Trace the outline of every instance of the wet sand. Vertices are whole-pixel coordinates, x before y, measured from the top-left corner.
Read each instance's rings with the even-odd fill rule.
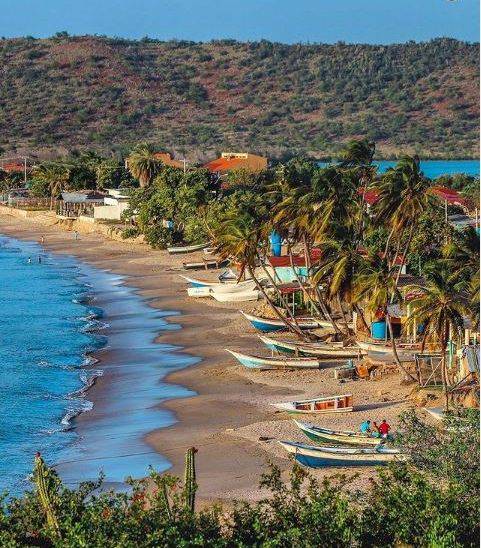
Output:
[[[395,427],[399,412],[408,406],[405,399],[411,388],[400,385],[400,375],[393,374],[376,381],[350,381],[343,383],[333,378],[331,367],[336,364],[326,364],[326,369],[306,371],[250,371],[235,364],[223,348],[267,353],[255,332],[238,313],[238,306],[204,299],[191,299],[186,296],[186,285],[179,277],[182,262],[199,255],[171,257],[164,251],[151,250],[147,245],[125,242],[117,242],[96,234],[81,235],[79,240],[74,240],[72,233],[55,226],[45,226],[3,215],[0,219],[0,232],[17,238],[39,241],[44,236],[44,246],[52,252],[73,255],[93,266],[125,277],[125,284],[135,288],[151,307],[165,311],[176,311],[180,314],[166,320],[184,327],[179,330],[161,331],[155,342],[178,346],[182,354],[202,358],[198,364],[171,373],[166,380],[195,391],[197,396],[159,402],[158,407],[172,411],[178,422],[169,427],[158,429],[152,423],[152,430],[145,438],[146,443],[172,463],[172,474],[182,474],[185,449],[193,445],[199,449],[197,460],[199,498],[203,501],[241,499],[253,500],[265,495],[257,489],[261,473],[268,470],[268,461],[278,465],[286,476],[293,465],[275,439],[307,441],[287,415],[272,407],[270,403],[298,398],[353,392],[355,412],[322,416],[306,415],[304,420],[328,427],[355,430],[364,418],[378,420],[385,418]],[[94,402],[94,411],[83,415],[76,420],[79,433],[97,420],[97,413],[101,413],[102,399],[109,395],[109,375],[101,376],[89,392],[88,398]],[[102,367],[130,359],[126,347],[115,347],[113,340],[110,350],[101,355]],[[353,483],[353,488],[365,485],[375,470],[363,468],[360,476]],[[331,468],[313,472],[319,478],[339,472]],[[199,271],[194,276],[206,279],[215,279],[216,273]],[[244,303],[242,309],[253,310],[257,303]]]

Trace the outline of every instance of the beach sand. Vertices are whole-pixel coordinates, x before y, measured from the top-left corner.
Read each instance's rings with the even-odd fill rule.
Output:
[[[200,501],[243,499],[256,500],[266,495],[257,488],[261,474],[268,471],[269,461],[280,467],[284,476],[288,476],[292,463],[275,440],[285,439],[307,442],[289,416],[276,410],[270,403],[298,398],[347,393],[353,393],[355,410],[351,413],[322,415],[305,415],[300,419],[335,429],[356,429],[365,418],[379,421],[385,418],[395,429],[399,412],[411,405],[406,399],[413,386],[402,386],[400,374],[387,375],[379,380],[361,380],[341,382],[333,378],[332,363],[320,370],[300,371],[251,371],[237,365],[224,349],[229,348],[255,353],[267,353],[254,330],[238,312],[239,305],[219,303],[211,299],[192,299],[187,297],[184,282],[179,276],[183,262],[200,255],[169,256],[165,251],[152,250],[145,244],[113,241],[99,234],[83,234],[75,241],[73,234],[55,225],[45,226],[7,215],[0,215],[0,232],[13,237],[41,242],[49,251],[75,256],[91,265],[126,277],[125,283],[136,288],[152,307],[181,312],[171,320],[182,325],[183,329],[161,333],[157,341],[181,346],[183,352],[203,358],[197,365],[177,371],[167,377],[167,381],[185,386],[199,394],[193,397],[159,403],[174,412],[178,420],[173,426],[152,431],[146,438],[146,443],[172,461],[172,474],[182,475],[185,450],[192,445],[199,449],[197,456],[198,497]],[[89,392],[89,399],[95,403],[108,389],[108,375],[99,378]],[[352,488],[363,487],[376,472],[372,468],[354,469],[348,471],[361,473],[352,483]],[[314,471],[313,475],[318,478],[336,474],[340,470],[324,469]],[[95,414],[87,413],[77,419],[77,428],[82,429],[82,422],[95,420]],[[205,279],[215,279],[217,273],[200,271],[194,276]],[[257,303],[243,303],[242,309],[248,311],[257,307]],[[112,359],[107,352],[103,360]]]

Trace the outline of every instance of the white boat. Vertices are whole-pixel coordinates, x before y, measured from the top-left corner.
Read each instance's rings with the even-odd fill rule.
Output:
[[[385,464],[389,462],[406,460],[406,456],[397,449],[391,449],[380,445],[374,448],[321,447],[309,445],[301,443],[285,441],[278,442],[288,453],[292,454],[299,463],[305,466],[313,468],[320,468],[330,466],[375,466]]]
[[[380,343],[368,341],[356,341],[356,343],[365,354],[369,352],[393,355],[393,350],[391,344]],[[414,354],[421,351],[421,343],[396,343],[396,349],[401,361],[414,361]]]
[[[239,302],[256,301],[263,297],[262,291],[254,290],[241,291],[224,293],[211,290],[211,296],[219,302]]]
[[[431,416],[437,420],[442,421],[444,418],[444,409],[441,407],[434,407],[432,408],[424,408],[425,411]]]
[[[281,410],[294,414],[317,414],[353,412],[352,401],[352,394],[347,394],[343,395],[327,396],[294,401],[270,404]]]
[[[234,293],[251,290],[255,290],[256,284],[253,279],[237,282],[209,282],[180,275],[186,281],[191,284],[192,288],[208,288],[211,293]],[[207,296],[200,292],[198,296]],[[194,291],[191,296],[196,296]]]
[[[295,423],[299,428],[308,438],[317,443],[332,443],[346,445],[352,445],[375,446],[379,445],[384,440],[378,435],[376,436],[372,434],[364,434],[360,432],[345,431],[339,430],[337,431],[294,420]],[[392,436],[389,436],[384,442],[393,440]]]
[[[266,346],[272,350],[283,353],[308,356],[315,356],[320,358],[333,359],[339,359],[356,358],[362,353],[359,347],[356,346],[344,347],[342,343],[313,343],[298,341],[277,339],[264,335],[259,335],[259,337]]]
[[[191,287],[187,288],[187,293],[189,297],[201,298],[202,297],[210,297],[211,295],[211,291],[210,287],[206,286],[202,286],[204,287]]]
[[[226,351],[233,355],[240,363],[246,367],[254,369],[276,369],[281,368],[290,369],[319,368],[320,364],[319,360],[312,358],[296,358],[284,356],[270,357],[252,356],[226,349]]]
[[[209,245],[208,243],[205,243],[201,244],[196,244],[187,246],[175,247],[167,247],[167,251],[171,254],[179,254],[188,253],[192,252],[199,251],[205,248]]]

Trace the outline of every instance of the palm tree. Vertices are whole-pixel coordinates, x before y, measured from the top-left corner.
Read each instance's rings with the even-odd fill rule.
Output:
[[[346,230],[339,233],[336,238],[330,238],[323,242],[322,247],[323,251],[322,258],[314,276],[314,282],[323,285],[326,289],[328,297],[331,299],[337,298],[341,314],[343,312],[342,303],[346,303],[358,313],[366,329],[369,330],[362,310],[353,299],[354,283],[355,277],[362,265],[362,258],[355,240],[355,236],[352,229],[346,228]],[[346,318],[343,313],[344,321],[347,332],[349,331]]]
[[[385,223],[391,228],[385,246],[385,255],[388,256],[390,243],[394,235],[397,235],[398,244],[396,252],[392,258],[393,262],[396,261],[405,231],[409,228],[407,237],[401,259],[397,279],[405,261],[418,220],[433,198],[428,191],[431,185],[430,180],[426,178],[420,170],[419,158],[406,156],[399,161],[395,167],[387,170],[376,187],[379,193],[379,198],[375,205],[376,221]]]
[[[451,271],[451,279],[457,283],[460,289],[464,286],[468,286],[474,276],[479,278],[480,266],[480,239],[476,231],[473,227],[467,227],[459,231],[454,231],[451,241],[446,244],[443,249],[443,256]]]
[[[219,256],[223,259],[233,257],[240,263],[241,272],[246,269],[251,277],[255,282],[275,315],[282,321],[283,321],[288,329],[300,337],[305,338],[304,334],[300,328],[293,322],[289,318],[284,316],[275,305],[270,296],[255,274],[255,267],[259,260],[259,249],[264,241],[262,231],[258,221],[255,217],[246,212],[238,212],[226,218],[214,231],[214,244],[216,245]]]
[[[401,296],[397,288],[396,277],[396,272],[392,265],[390,265],[386,257],[375,254],[371,254],[365,259],[364,259],[353,284],[353,298],[354,302],[359,303],[362,301],[367,302],[368,309],[374,312],[380,311],[385,315],[390,337],[394,358],[397,364],[409,378],[415,381],[415,377],[405,369],[400,360],[398,354],[390,316],[388,306],[395,301],[401,302]]]
[[[127,166],[132,176],[138,179],[141,188],[144,188],[150,184],[159,172],[163,163],[156,158],[154,149],[149,145],[143,144],[134,149],[127,158]]]
[[[469,313],[468,298],[458,291],[452,274],[445,265],[440,264],[426,271],[426,284],[413,284],[410,288],[420,295],[410,302],[411,312],[409,323],[425,324],[426,335],[435,340],[444,358],[442,364],[442,373],[445,396],[446,411],[449,405],[448,392],[448,379],[445,355],[447,343],[454,332],[461,339],[463,326],[463,317]]]
[[[68,165],[58,162],[43,162],[43,163],[36,165],[33,170],[34,176],[48,185],[51,201],[50,209],[53,209],[53,204],[55,199],[67,186],[70,176],[70,169]]]

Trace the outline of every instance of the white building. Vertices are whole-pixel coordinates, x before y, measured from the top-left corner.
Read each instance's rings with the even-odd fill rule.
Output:
[[[107,189],[109,195],[104,198],[104,205],[95,206],[93,215],[95,220],[121,220],[121,215],[129,206],[129,197],[123,194],[121,189]]]

